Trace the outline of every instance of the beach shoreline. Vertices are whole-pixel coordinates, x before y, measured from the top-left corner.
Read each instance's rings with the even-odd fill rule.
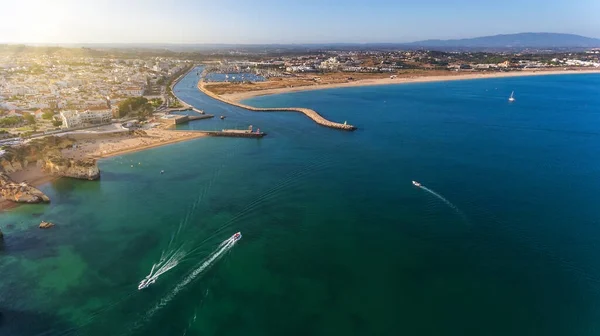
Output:
[[[189,131],[183,131],[167,130],[158,128],[145,130],[145,135],[141,136],[137,135],[132,135],[124,137],[103,137],[80,140],[75,148],[62,149],[62,153],[64,157],[72,159],[80,159],[89,158],[100,159],[122,155],[136,152],[167,145],[208,136],[204,133]]]
[[[177,131],[157,129],[155,130],[148,130],[148,137],[143,137],[131,136],[125,137],[103,138],[83,140],[76,148],[67,149],[63,149],[62,152],[65,157],[71,159],[82,159],[86,158],[101,159],[133,153],[162,146],[178,143],[199,138],[206,137],[206,134],[187,131]],[[29,166],[21,170],[8,174],[11,179],[18,183],[25,181],[32,186],[36,187],[54,181],[61,177],[49,175],[43,172],[34,163],[30,163]]]
[[[89,139],[81,142],[76,148],[66,149],[61,150],[63,154],[66,158],[75,159],[92,158],[97,159],[101,159],[128,154],[163,146],[182,142],[200,138],[207,137],[205,133],[198,133],[190,131],[179,131],[159,129],[147,130],[148,136],[144,137],[140,137],[132,136],[124,137]],[[26,182],[30,185],[37,188],[45,184],[53,182],[61,178],[60,176],[56,176],[50,175],[44,172],[34,163],[30,163],[28,166],[21,170],[8,174],[11,179],[17,183]],[[3,211],[15,208],[23,204],[6,200],[0,200],[0,211]]]
[[[407,77],[371,79],[363,79],[349,82],[329,84],[320,84],[292,87],[267,89],[223,94],[219,95],[221,98],[238,103],[250,98],[269,95],[329,89],[351,87],[374,86],[419,83],[437,82],[484,79],[533,76],[556,75],[585,74],[600,74],[600,69],[583,69],[581,70],[558,70],[544,71],[540,70],[532,71],[519,71],[495,73],[488,74],[484,73],[468,73],[450,74],[441,76],[437,75],[422,75]]]
[[[206,134],[189,132],[189,133],[193,133],[192,134],[184,136],[180,138],[169,140],[163,142],[144,145],[132,148],[128,148],[96,156],[91,156],[92,158],[99,159],[107,158],[117,156],[133,153],[145,150],[159,147],[172,144],[178,143],[200,138],[207,137]]]

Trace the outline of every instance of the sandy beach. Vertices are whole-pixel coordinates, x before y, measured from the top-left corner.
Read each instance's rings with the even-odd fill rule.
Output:
[[[161,129],[146,130],[147,136],[134,136],[107,138],[89,139],[77,141],[76,147],[62,150],[62,154],[67,158],[80,159],[92,157],[97,159],[120,155],[148,149],[156,147],[207,136],[205,134],[193,132],[179,131],[173,131]],[[16,182],[21,182],[25,181],[33,186],[38,186],[55,180],[57,177],[47,175],[32,162],[27,168],[8,175]]]
[[[472,73],[450,72],[446,75],[438,76],[440,75],[429,76],[425,74],[414,76],[403,77],[399,76],[393,79],[389,78],[363,79],[341,83],[327,84],[317,84],[302,86],[279,88],[240,92],[221,94],[221,97],[230,101],[239,102],[246,99],[259,96],[286,93],[334,88],[398,84],[429,82],[433,82],[490,78],[499,78],[528,76],[551,75],[581,74],[600,73],[600,69],[582,69],[580,70],[542,70],[520,71],[493,73]],[[210,83],[207,87],[209,89]]]
[[[31,185],[38,186],[52,181],[56,179],[56,177],[45,174],[34,162],[28,165],[25,169],[8,174],[11,179],[17,183],[26,182]]]
[[[195,132],[177,131],[158,129],[145,130],[147,136],[134,136],[100,137],[96,139],[77,140],[77,147],[62,150],[63,155],[68,158],[81,159],[90,157],[98,159],[130,153],[170,144],[176,143],[206,136],[205,134]],[[59,177],[49,175],[44,172],[32,162],[29,166],[22,170],[9,174],[14,181],[19,183],[24,181],[35,187],[51,182],[59,178]],[[0,211],[10,209],[19,206],[19,203],[4,200],[0,200]]]
[[[206,136],[205,134],[195,132],[175,131],[160,129],[151,129],[145,131],[147,136],[133,136],[109,138],[91,139],[82,140],[78,141],[76,147],[62,150],[63,155],[69,158],[80,159],[88,157],[99,158],[104,158],[143,150],[156,147]]]

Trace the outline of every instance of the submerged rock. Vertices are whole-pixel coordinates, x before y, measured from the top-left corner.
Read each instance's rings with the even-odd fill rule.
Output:
[[[47,229],[52,227],[55,226],[54,224],[50,222],[42,221],[39,226],[39,228],[43,229]]]
[[[3,173],[0,173],[0,196],[4,199],[15,202],[22,203],[39,203],[50,202],[50,198],[36,188],[31,186],[25,182],[19,183],[14,182],[9,176]]]
[[[0,229],[0,240],[4,239],[3,238],[3,233]]]

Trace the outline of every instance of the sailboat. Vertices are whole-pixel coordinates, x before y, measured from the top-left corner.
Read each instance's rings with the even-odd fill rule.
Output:
[[[510,101],[508,102],[514,102],[515,100],[514,95],[514,91],[512,91],[510,96],[508,100]]]

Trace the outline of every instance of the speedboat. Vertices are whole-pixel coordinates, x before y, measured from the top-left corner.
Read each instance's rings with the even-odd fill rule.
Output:
[[[232,240],[235,242],[241,239],[242,237],[241,233],[239,232],[236,233],[232,236]]]
[[[138,286],[138,290],[142,290],[142,289],[146,288],[152,284],[156,281],[156,278],[150,276],[148,277],[147,277],[140,282]]]
[[[416,181],[412,181],[412,183],[414,186],[421,187],[421,183],[420,183]]]

